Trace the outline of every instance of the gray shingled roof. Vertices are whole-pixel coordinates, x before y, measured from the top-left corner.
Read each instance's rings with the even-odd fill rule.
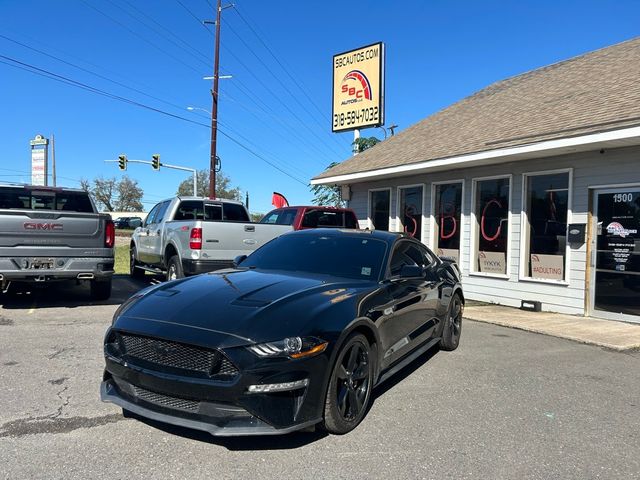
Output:
[[[534,143],[543,141],[640,125],[640,37],[497,82],[415,124],[398,134],[318,175],[316,179],[379,169]]]

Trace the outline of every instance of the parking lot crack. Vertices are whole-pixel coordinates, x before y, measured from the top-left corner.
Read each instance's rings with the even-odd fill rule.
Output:
[[[35,417],[28,417],[7,422],[0,426],[0,438],[7,437],[21,437],[29,435],[44,434],[61,434],[84,428],[91,428],[126,420],[120,413],[93,417],[61,417],[55,414],[51,415]]]
[[[47,356],[50,360],[57,357],[68,351],[72,350],[71,348],[65,347],[60,347],[56,346],[55,349],[54,353],[51,354]]]

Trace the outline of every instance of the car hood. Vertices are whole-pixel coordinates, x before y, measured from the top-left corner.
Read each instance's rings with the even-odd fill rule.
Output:
[[[226,270],[166,283],[151,289],[132,302],[119,314],[114,323],[115,328],[141,334],[205,345],[236,346],[257,342],[270,341],[301,334],[301,330],[315,317],[334,305],[357,298],[376,287],[376,283],[324,276],[253,270]]]

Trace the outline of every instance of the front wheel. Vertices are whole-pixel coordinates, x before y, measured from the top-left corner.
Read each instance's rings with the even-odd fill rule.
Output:
[[[330,379],[326,395],[322,428],[331,434],[344,434],[354,429],[363,419],[368,409],[373,382],[373,361],[371,348],[365,336],[361,334],[354,334],[346,340],[337,357]]]
[[[179,279],[184,277],[184,273],[180,259],[177,255],[173,255],[169,260],[167,268],[166,280],[169,281]]]
[[[130,266],[129,273],[132,278],[138,279],[142,279],[145,275],[145,271],[139,268],[138,267],[138,263],[136,259],[136,248],[132,245],[130,248]]]
[[[456,293],[452,297],[443,329],[442,336],[440,342],[440,349],[447,351],[453,351],[458,347],[462,328],[463,304],[460,295]]]

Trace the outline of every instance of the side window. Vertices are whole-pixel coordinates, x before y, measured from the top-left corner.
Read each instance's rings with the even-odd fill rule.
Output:
[[[223,203],[223,219],[227,221],[250,222],[245,208],[241,205],[229,203]]]
[[[161,204],[156,204],[152,209],[147,216],[144,222],[145,227],[146,226],[150,224],[154,223],[154,219],[156,215]]]
[[[282,211],[279,210],[271,212],[264,217],[260,220],[260,223],[267,224],[277,224],[278,219],[281,212]]]
[[[427,249],[408,241],[400,241],[397,245],[393,253],[390,263],[390,272],[391,276],[399,275],[401,269],[403,265],[417,265],[422,267],[426,267],[432,264],[435,260],[435,258]]]
[[[174,215],[174,220],[192,220],[203,219],[204,216],[203,203],[202,201],[187,200],[181,202],[179,206]]]
[[[170,203],[170,201],[165,201],[160,204],[156,215],[154,219],[153,218],[153,223],[159,223],[163,221],[165,214]]]

